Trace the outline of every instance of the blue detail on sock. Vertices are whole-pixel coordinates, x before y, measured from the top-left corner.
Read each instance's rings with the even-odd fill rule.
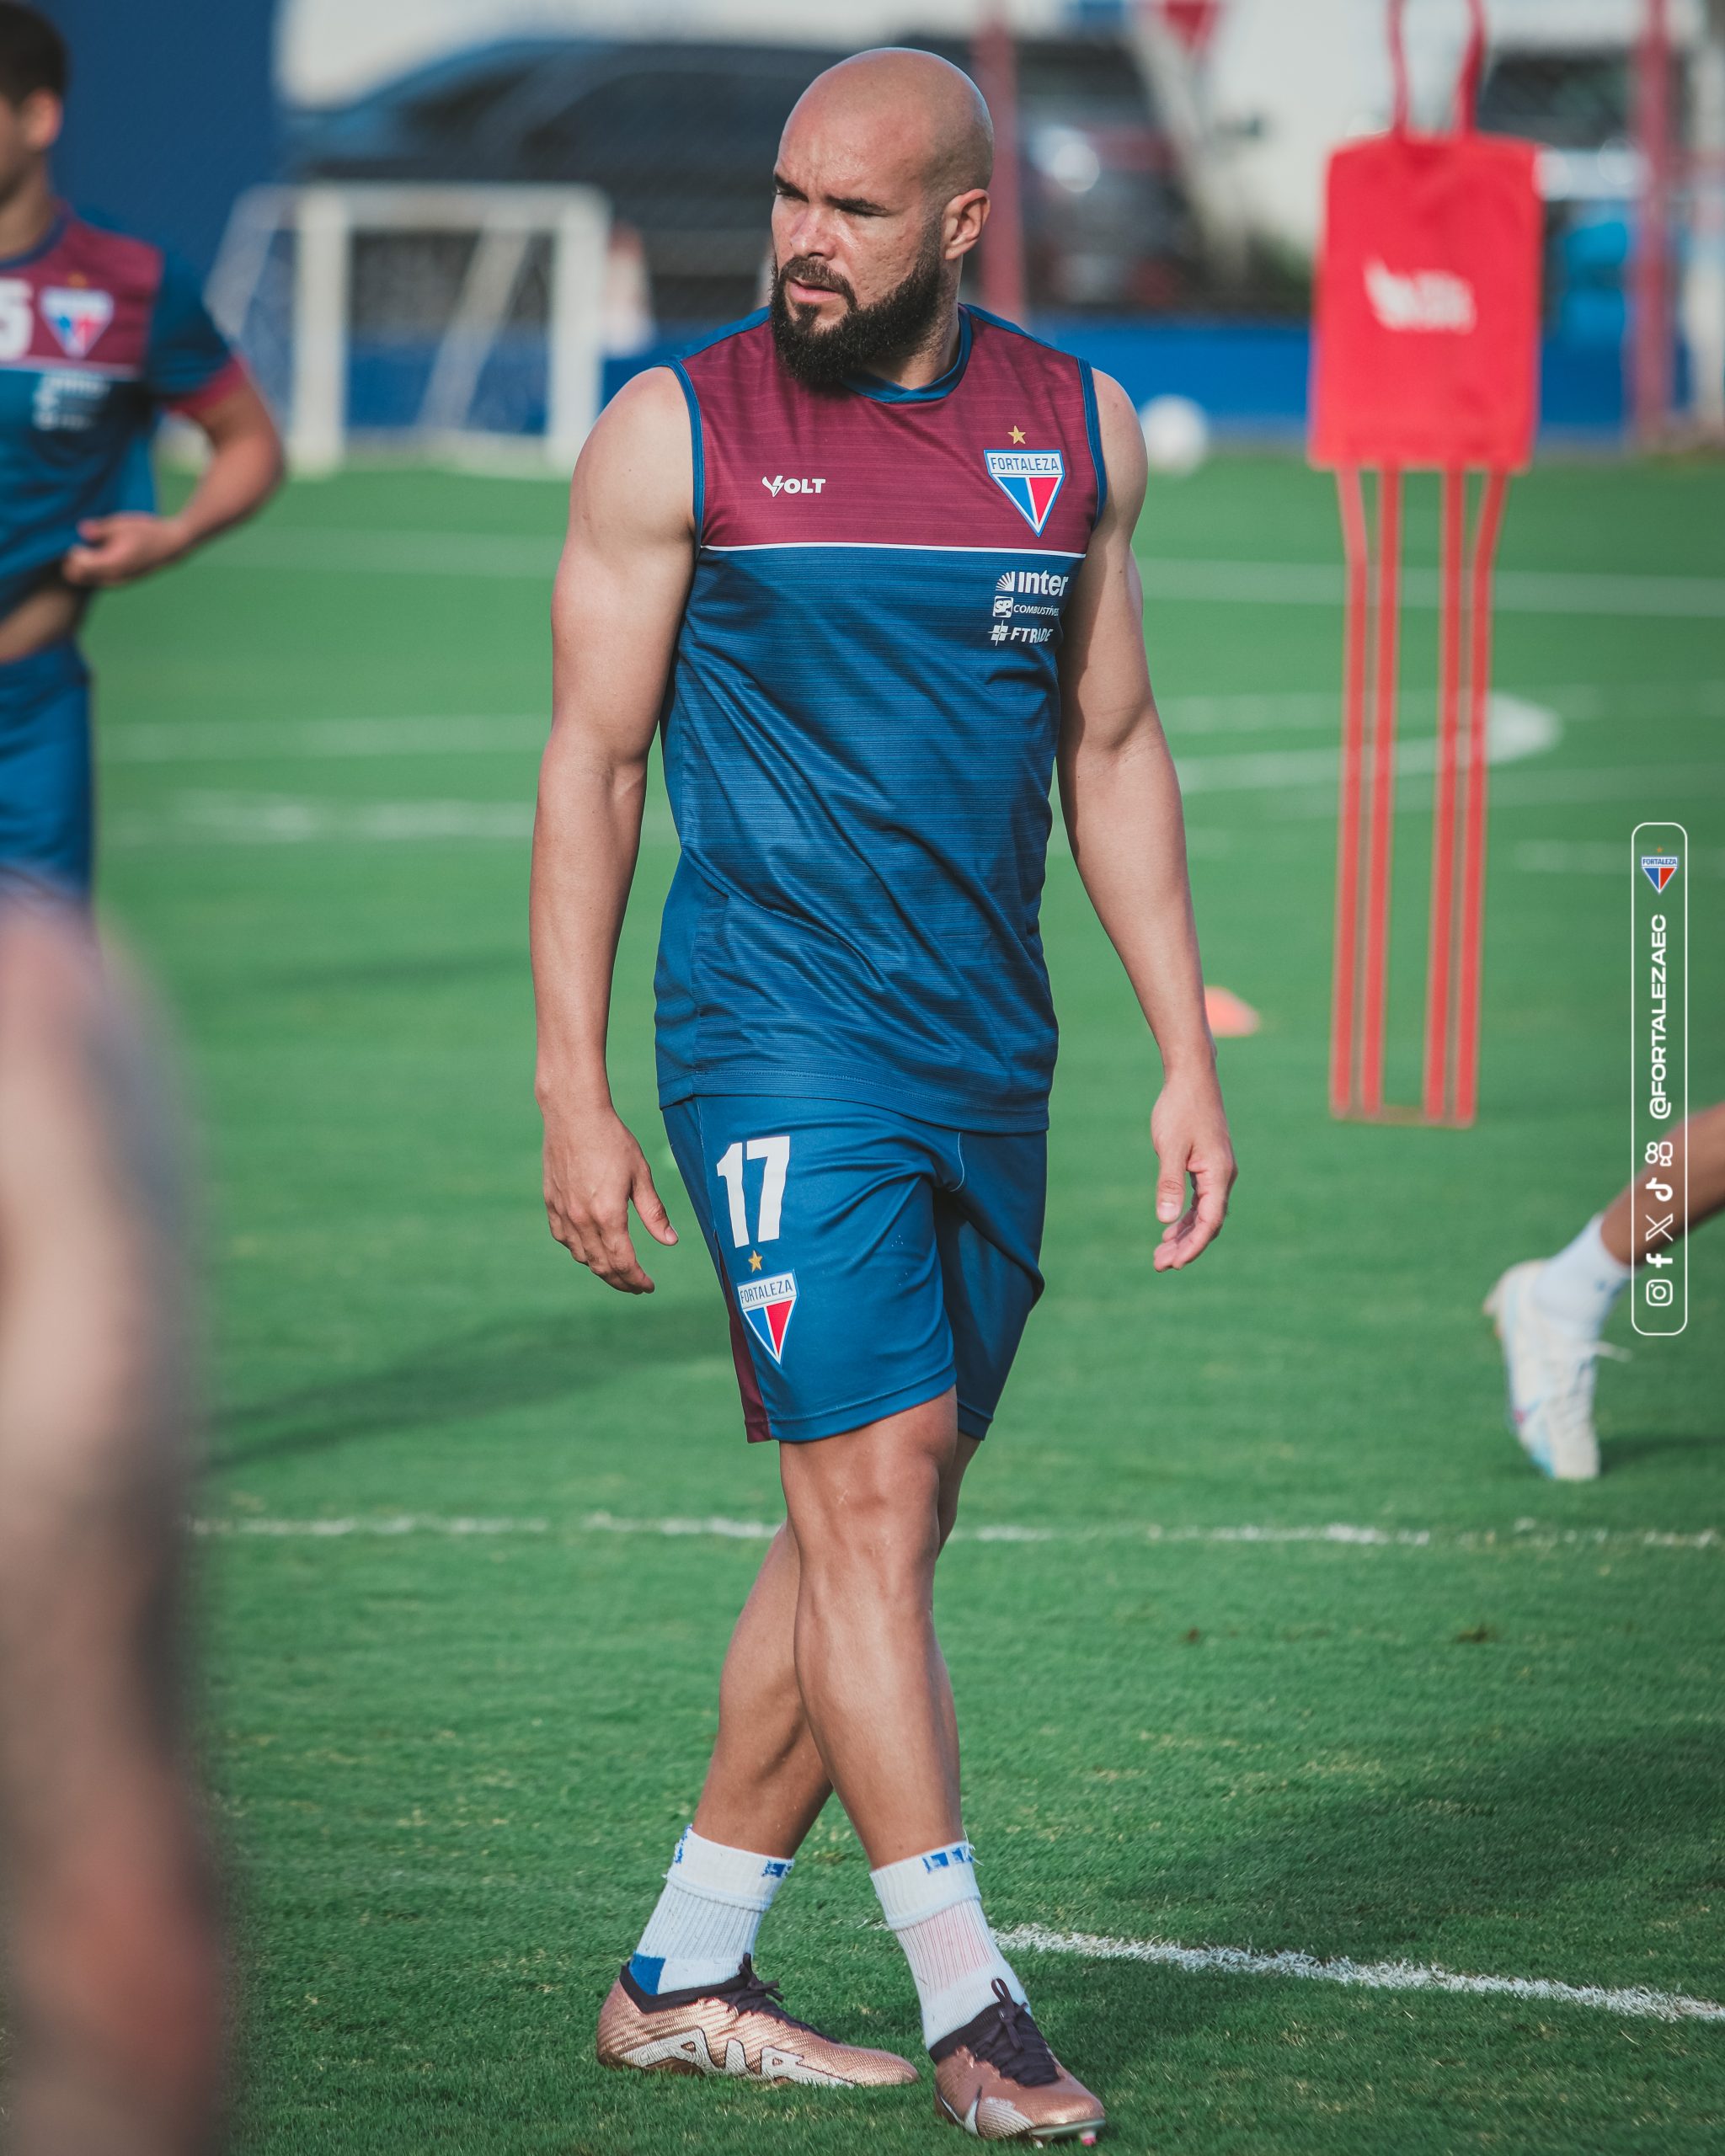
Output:
[[[641,1955],[638,1952],[632,1956],[629,1966],[631,1976],[642,1990],[650,1994],[656,1994],[665,1964],[665,1958]]]
[[[924,1854],[920,1861],[927,1872],[975,1864],[972,1845],[966,1841]]]
[[[788,1876],[794,1860],[768,1858],[763,1862],[762,1876],[781,1880]]]

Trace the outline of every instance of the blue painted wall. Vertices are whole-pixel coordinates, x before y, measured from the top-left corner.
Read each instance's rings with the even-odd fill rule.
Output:
[[[275,0],[36,0],[68,40],[73,63],[67,130],[55,166],[59,190],[78,207],[166,245],[207,271],[234,196],[246,185],[272,178],[278,143],[272,73]]]

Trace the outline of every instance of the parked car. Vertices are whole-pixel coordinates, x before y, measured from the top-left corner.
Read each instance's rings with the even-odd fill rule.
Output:
[[[756,305],[767,235],[770,173],[786,113],[813,77],[844,56],[841,46],[520,38],[458,52],[391,81],[343,108],[301,111],[290,122],[290,178],[592,184],[609,196],[617,218],[641,236],[657,320],[666,328],[732,319]],[[1199,275],[1193,228],[1164,134],[1131,51],[1116,36],[1024,40],[1018,47],[1021,157],[1030,303],[1039,311],[1119,311],[1170,304],[1193,291]],[[965,64],[969,49],[945,40],[909,39]]]

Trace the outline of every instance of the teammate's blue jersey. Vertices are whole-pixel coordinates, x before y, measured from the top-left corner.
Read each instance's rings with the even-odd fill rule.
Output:
[[[193,411],[227,393],[243,377],[207,314],[191,272],[147,243],[90,225],[62,208],[45,238],[25,254],[0,260],[0,619],[77,543],[77,526],[83,518],[154,506],[147,442],[163,408]]]
[[[1039,928],[1059,717],[1060,622],[1105,494],[1094,395],[1088,368],[990,317],[964,308],[954,365],[937,382],[914,391],[868,379],[830,393],[799,386],[779,362],[766,319],[756,316],[681,363],[696,449],[698,554],[676,658],[665,730],[667,780],[683,853],[665,911],[657,979],[661,1101],[724,1093],[818,1096],[874,1103],[963,1129],[1028,1131],[1044,1126],[1056,1033]]]

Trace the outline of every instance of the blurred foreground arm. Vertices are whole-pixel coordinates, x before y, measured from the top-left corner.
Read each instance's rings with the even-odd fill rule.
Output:
[[[1190,894],[1180,790],[1150,687],[1143,634],[1141,586],[1130,542],[1146,488],[1146,462],[1136,414],[1122,389],[1102,376],[1096,380],[1108,495],[1069,607],[1062,662],[1063,718],[1059,760],[1062,808],[1076,863],[1101,922],[1119,955],[1162,1054],[1165,1081],[1151,1118],[1159,1166],[1156,1209],[1163,1230],[1153,1262],[1157,1271],[1179,1267],[1197,1257],[1220,1230],[1236,1171],[1208,1021]]]
[[[601,1278],[625,1293],[652,1292],[629,1237],[629,1203],[658,1242],[676,1241],[639,1146],[614,1111],[606,1069],[606,1038],[615,953],[638,852],[648,765],[692,573],[694,549],[692,457],[688,414],[676,377],[660,368],[635,377],[606,410],[582,451],[573,481],[568,533],[553,597],[553,722],[542,766],[533,857],[531,934],[539,1036],[535,1089],[544,1120],[544,1195],[552,1234]]]
[[[0,907],[0,1847],[9,1894],[13,2052],[8,2142],[13,2156],[188,2156],[214,2146],[220,2109],[225,1978],[211,1865],[187,1760],[179,1631],[190,1412],[189,1355],[176,1172],[158,1089],[132,1016],[106,981],[88,930],[19,907]]]

